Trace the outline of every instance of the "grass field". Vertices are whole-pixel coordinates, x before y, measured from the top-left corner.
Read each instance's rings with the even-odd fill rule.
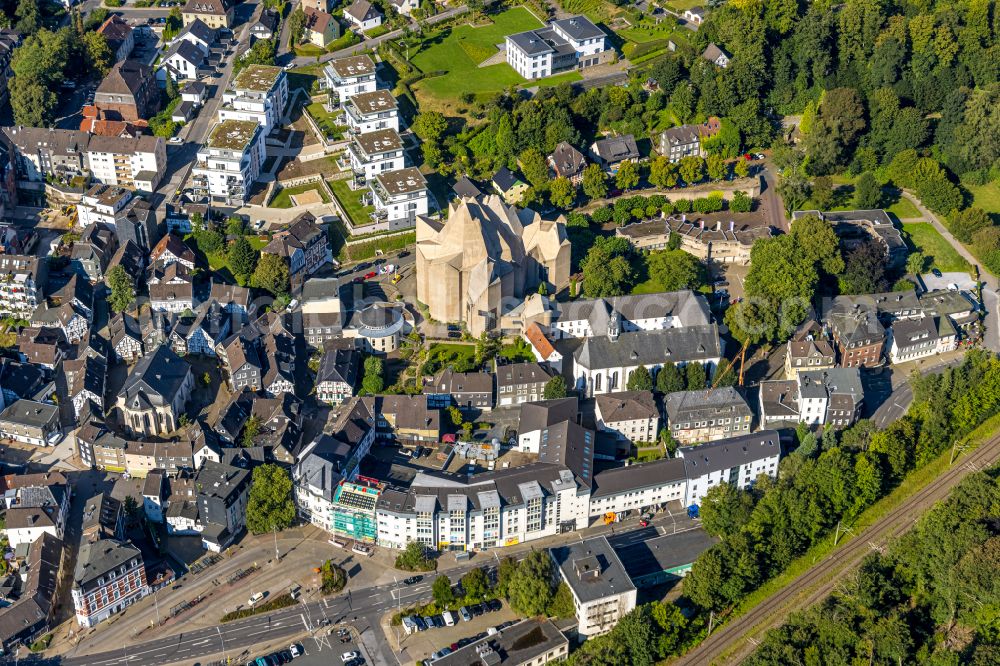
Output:
[[[911,219],[921,217],[920,213],[917,209],[914,204],[904,197],[900,197],[885,209],[900,219]]]
[[[346,180],[330,180],[328,183],[335,196],[349,218],[353,227],[357,228],[373,223],[370,214],[374,211],[374,207],[364,205],[361,200],[362,196],[369,190],[350,190]]]
[[[923,222],[903,224],[904,235],[913,248],[921,250],[931,260],[931,267],[936,268],[943,272],[971,272],[972,268],[966,260],[958,254],[955,250],[937,231],[930,223]]]
[[[612,3],[604,0],[562,0],[560,4],[566,13],[575,14],[584,14],[595,23],[606,22],[623,11]]]
[[[1000,214],[1000,184],[994,182],[981,186],[966,186],[974,197],[973,206],[983,209],[985,211],[994,215]]]
[[[329,197],[320,183],[307,183],[302,185],[286,188],[281,188],[269,204],[268,207],[275,208],[289,208],[294,207],[290,197],[296,195],[312,190],[316,191],[324,203],[329,203]]]
[[[496,93],[510,86],[523,84],[527,81],[505,63],[479,68],[479,64],[498,52],[495,45],[502,43],[507,35],[541,27],[541,23],[524,8],[518,7],[495,16],[492,25],[477,27],[461,25],[441,33],[435,33],[421,44],[417,53],[411,56],[412,61],[422,72],[447,71],[445,75],[426,78],[413,85],[422,108],[447,107],[457,104],[459,96],[464,93],[483,94]],[[578,72],[569,72],[539,81],[536,85],[547,86],[581,79]]]
[[[343,137],[345,127],[336,125],[335,119],[343,112],[338,111],[331,113],[325,110],[323,103],[317,102],[306,105],[306,110],[326,137],[328,141],[334,141]]]

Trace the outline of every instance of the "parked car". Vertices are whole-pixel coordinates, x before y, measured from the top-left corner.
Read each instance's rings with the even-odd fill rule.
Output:
[[[292,643],[289,647],[289,650],[293,658],[295,658],[303,655],[303,649],[297,644]]]
[[[459,609],[459,615],[463,621],[471,621],[472,617],[467,607],[464,606]]]
[[[264,594],[260,592],[257,592],[252,594],[247,603],[250,606],[254,606],[258,602],[264,598]]]
[[[500,611],[503,607],[501,602],[495,599],[494,600],[490,600],[485,603],[489,611],[492,612]]]
[[[474,604],[467,607],[468,611],[475,617],[479,617],[484,613],[484,609],[482,604]]]
[[[407,578],[403,581],[405,585],[410,585],[418,583],[423,580],[423,576],[414,576]]]
[[[398,255],[399,258],[402,258],[410,255],[410,253],[411,252],[403,250],[405,251],[401,251]]]
[[[370,271],[364,275],[364,279],[369,279],[373,278],[377,276],[377,273],[373,271]]]
[[[342,654],[341,658],[344,663],[357,658],[361,655],[356,651],[350,651]]]
[[[937,268],[932,268],[931,272],[934,276],[939,278],[942,277],[942,272]]]
[[[425,624],[428,629],[436,628],[437,626],[432,616],[425,616],[422,618]]]

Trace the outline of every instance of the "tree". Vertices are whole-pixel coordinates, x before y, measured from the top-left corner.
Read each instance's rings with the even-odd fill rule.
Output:
[[[637,164],[631,161],[626,161],[621,163],[615,177],[616,187],[622,190],[628,190],[637,186],[639,182],[639,172]]]
[[[467,598],[478,602],[485,598],[489,593],[490,589],[490,583],[488,578],[482,568],[476,567],[471,570],[461,578],[461,586],[465,593]]]
[[[567,397],[567,387],[565,378],[560,374],[554,376],[546,382],[543,392],[543,399],[547,400],[563,398]]]
[[[675,364],[668,362],[661,367],[656,377],[656,388],[658,392],[665,394],[682,391],[686,390],[686,380]]]
[[[753,205],[753,198],[747,193],[738,190],[733,192],[732,197],[729,202],[729,209],[733,212],[744,213],[751,212]]]
[[[629,663],[635,666],[652,666],[657,658],[657,643],[655,633],[656,624],[652,621],[650,605],[645,604],[635,608],[620,619],[614,629],[615,641],[624,647],[629,657]]]
[[[879,208],[882,196],[881,192],[881,188],[872,173],[868,172],[864,172],[858,178],[855,184],[854,200],[854,204],[857,209],[864,210],[869,210]]]
[[[640,365],[629,376],[626,386],[627,390],[632,391],[651,391],[653,388],[653,380],[646,366]]]
[[[708,178],[715,181],[725,179],[728,174],[728,166],[721,156],[715,155],[711,155],[707,158],[706,163]]]
[[[26,126],[43,127],[51,123],[55,110],[58,105],[58,99],[56,95],[51,89],[41,82],[28,80],[22,77],[15,77],[9,81],[8,86],[11,106],[13,111],[15,123]]]
[[[630,288],[634,280],[634,273],[629,258],[631,247],[626,239],[613,237],[598,237],[581,263],[581,268],[584,274],[584,293],[591,298],[622,295]]]
[[[249,243],[245,236],[239,235],[229,248],[228,255],[229,263],[235,275],[247,279],[254,273],[258,259],[258,254]]]
[[[455,601],[455,598],[450,579],[447,575],[438,575],[432,586],[432,595],[435,602],[439,608],[444,609]]]
[[[811,197],[813,203],[818,210],[823,211],[829,210],[832,206],[834,202],[833,180],[828,176],[819,176],[812,180]]]
[[[113,312],[122,312],[128,308],[135,300],[135,293],[133,281],[124,268],[120,264],[113,267],[108,273],[106,279],[111,292],[108,301],[109,306]]]
[[[260,256],[253,273],[251,284],[255,287],[269,292],[274,296],[288,293],[290,284],[288,265],[283,258],[275,254],[266,253]]]
[[[591,199],[602,199],[606,197],[608,192],[608,187],[606,175],[602,169],[598,164],[591,164],[584,168],[582,179],[582,187],[585,195]]]
[[[664,250],[650,253],[647,258],[648,271],[651,278],[655,281],[662,291],[676,291],[686,289],[695,289],[703,283],[705,278],[705,266],[693,256],[681,250]]]
[[[696,362],[690,362],[685,367],[685,371],[687,390],[692,391],[704,389],[707,381],[707,373],[704,365]]]
[[[658,156],[650,163],[649,181],[655,187],[663,189],[675,187],[679,176],[677,164],[673,163],[665,156]]]
[[[749,175],[750,169],[750,162],[744,159],[737,159],[732,167],[735,175],[740,178],[745,178]]]
[[[728,483],[724,483],[710,488],[704,497],[699,507],[699,514],[704,528],[709,534],[722,538],[735,534],[745,525],[749,522],[754,506],[753,498],[749,492],[737,488]]]
[[[170,11],[167,16],[163,31],[163,37],[164,41],[171,41],[183,27],[183,18],[179,7],[175,6]]]
[[[690,155],[681,159],[679,163],[679,173],[682,180],[689,185],[697,183],[704,179],[705,175],[705,162],[703,158],[694,155]]]
[[[302,8],[299,4],[291,13],[288,17],[288,24],[292,41],[296,43],[302,42],[303,35],[306,22],[306,17]]]
[[[418,114],[414,119],[412,126],[414,133],[422,140],[426,142],[439,143],[448,127],[448,121],[442,113],[433,111],[426,111]]]
[[[239,216],[234,215],[227,219],[226,230],[227,235],[237,237],[243,235],[245,231],[245,227],[243,219]]]
[[[38,4],[38,0],[19,0],[14,15],[18,19],[15,25],[15,29],[20,33],[26,35],[31,35],[38,31],[41,26],[41,13]]]
[[[568,209],[572,206],[576,198],[576,188],[568,178],[560,177],[551,181],[550,186],[550,200],[553,205],[559,208]]]
[[[658,653],[663,658],[680,653],[682,645],[682,640],[686,633],[688,626],[688,621],[678,606],[672,603],[662,602],[652,604],[652,618],[660,630],[657,642]]]
[[[508,556],[500,560],[497,570],[497,579],[496,592],[502,597],[507,598],[510,584],[518,568],[518,564],[517,560],[510,556]]]
[[[520,562],[510,576],[506,591],[507,598],[513,610],[523,616],[528,617],[542,614],[549,605],[553,595],[552,584],[552,563],[546,550],[532,551],[524,560]]]
[[[262,420],[256,415],[251,415],[247,420],[244,425],[240,440],[240,444],[245,447],[249,447],[253,446],[263,424]]]
[[[394,564],[395,568],[408,571],[430,571],[436,568],[436,561],[432,556],[423,543],[416,541],[409,541],[401,554],[397,556]]]
[[[952,210],[947,218],[948,228],[957,239],[964,243],[971,243],[976,232],[994,225],[987,213],[979,208],[972,207],[964,210]]]
[[[548,166],[545,159],[540,150],[533,147],[527,149],[520,154],[518,162],[523,175],[536,191],[544,191],[548,189],[550,181]]]
[[[173,76],[172,77],[169,73],[165,75],[165,88],[164,90],[167,101],[171,101],[179,97],[180,93],[179,88]]]
[[[807,215],[795,221],[791,231],[795,246],[795,250],[801,255],[804,261],[810,262],[817,268],[830,275],[836,275],[844,271],[844,261],[839,250],[839,239],[831,224],[814,215]]]
[[[844,294],[868,294],[885,292],[888,286],[885,276],[885,266],[886,256],[884,248],[874,240],[869,240],[859,245],[849,252],[846,259],[846,267],[840,279],[840,291]]]
[[[786,213],[789,215],[794,211],[799,209],[809,198],[811,193],[809,181],[796,175],[789,175],[780,179],[777,186],[777,192],[783,200]]]
[[[82,37],[87,70],[98,72],[102,76],[106,75],[109,71],[115,59],[115,55],[113,54],[106,38],[103,34],[96,32],[86,32]]]
[[[818,175],[827,175],[848,162],[857,141],[866,126],[864,105],[857,91],[852,88],[836,88],[826,92],[811,128],[805,139],[805,143],[809,172]]]
[[[384,388],[384,370],[382,360],[376,356],[367,356],[364,362],[364,373],[362,383],[362,393],[366,395],[376,395],[382,392]]]
[[[452,405],[445,409],[449,416],[451,423],[454,428],[460,428],[464,422],[464,419],[460,409],[456,406]]]
[[[724,358],[720,360],[713,378],[713,386],[718,387],[734,387],[738,382],[738,371],[734,368],[734,363]]]
[[[502,348],[502,339],[492,335],[487,331],[483,331],[476,342],[475,355],[476,364],[481,366],[492,361],[498,355]]]
[[[275,464],[263,464],[253,469],[251,486],[246,509],[246,520],[247,528],[256,535],[269,531],[285,529],[293,524],[296,514],[296,509],[292,494],[293,486],[291,478],[287,470]]]
[[[906,268],[907,272],[916,276],[921,275],[927,262],[927,258],[922,251],[916,250],[911,253],[907,259]]]
[[[546,615],[564,619],[575,618],[575,605],[572,592],[565,581],[560,581],[546,611]]]

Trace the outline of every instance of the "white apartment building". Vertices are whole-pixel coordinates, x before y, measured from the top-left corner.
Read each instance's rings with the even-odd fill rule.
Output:
[[[358,176],[359,180],[369,181],[378,174],[403,169],[405,165],[405,156],[401,139],[397,131],[391,129],[387,129],[356,135],[349,145],[348,150],[352,167]]]
[[[345,105],[348,99],[355,95],[373,92],[377,89],[376,70],[375,62],[367,54],[336,59],[329,62],[324,69],[324,77],[327,88],[331,95],[330,103],[331,107],[337,104]]]
[[[547,27],[506,36],[506,60],[522,76],[527,79],[543,78],[559,72],[591,66],[610,59],[610,53],[606,45],[606,34],[586,17],[580,15],[550,22]]]
[[[262,126],[254,121],[230,119],[217,123],[197,156],[197,160],[193,172],[193,181],[196,192],[210,196],[213,202],[221,201],[229,205],[241,205],[249,199],[251,187],[258,178],[265,156]]]
[[[394,230],[413,227],[417,216],[429,214],[429,198],[426,180],[417,168],[410,167],[400,170],[377,174],[369,184],[375,211],[373,215],[376,222],[376,230]]]
[[[781,451],[780,439],[776,430],[764,430],[756,433],[678,449],[677,456],[684,461],[687,483],[684,505],[699,504],[711,487],[724,483],[728,483],[740,489],[750,488],[760,474],[776,477]]]
[[[103,224],[112,228],[116,228],[116,222],[132,197],[133,192],[125,188],[95,185],[86,192],[77,206],[79,225],[85,228],[92,224]]]
[[[223,95],[223,104],[218,111],[219,121],[231,120],[252,121],[260,123],[264,136],[281,124],[281,118],[288,99],[288,91],[287,76],[280,66],[250,65],[240,72]]]
[[[356,134],[362,134],[378,130],[389,129],[400,131],[397,101],[388,90],[377,90],[350,97],[345,107],[347,124],[351,133]]]
[[[628,511],[664,507],[667,503],[683,501],[687,488],[684,465],[680,459],[674,458],[616,468],[604,471],[595,476],[595,482],[589,497],[589,515],[592,520],[613,515],[617,517]]]
[[[594,538],[564,546],[549,549],[549,554],[561,578],[572,592],[578,625],[578,633],[583,640],[609,632],[623,616],[636,607],[637,591],[615,551],[604,536]]]
[[[606,334],[613,314],[617,316],[620,332],[651,331],[694,326],[704,326],[711,323],[710,309],[707,301],[702,294],[689,290],[622,296],[611,298],[584,299],[558,304],[559,309],[549,327],[549,332],[554,339],[571,338],[586,338]]]
[[[85,155],[85,164],[90,170],[94,181],[105,184],[125,186],[148,192],[154,192],[167,166],[165,142],[164,138],[142,135],[134,138],[91,135]]]
[[[151,592],[146,579],[146,572],[141,552],[130,544],[125,544],[113,539],[100,539],[92,543],[88,542],[81,545],[77,561],[71,593],[75,610],[76,619],[80,627],[89,628],[122,611]]]
[[[0,314],[16,316],[22,318],[29,318],[35,310],[44,300],[43,290],[47,279],[47,261],[43,258],[31,256],[0,254]]]

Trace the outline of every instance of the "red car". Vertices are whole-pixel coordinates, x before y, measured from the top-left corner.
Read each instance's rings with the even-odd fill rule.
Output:
[[[649,521],[645,519],[644,519],[640,521],[639,525],[643,528],[648,527],[649,523]]]
[[[369,272],[364,275],[364,279],[370,279],[376,277],[377,273],[373,271]]]
[[[750,154],[744,154],[744,156],[743,156],[746,161],[751,161],[753,158],[754,157]]]

